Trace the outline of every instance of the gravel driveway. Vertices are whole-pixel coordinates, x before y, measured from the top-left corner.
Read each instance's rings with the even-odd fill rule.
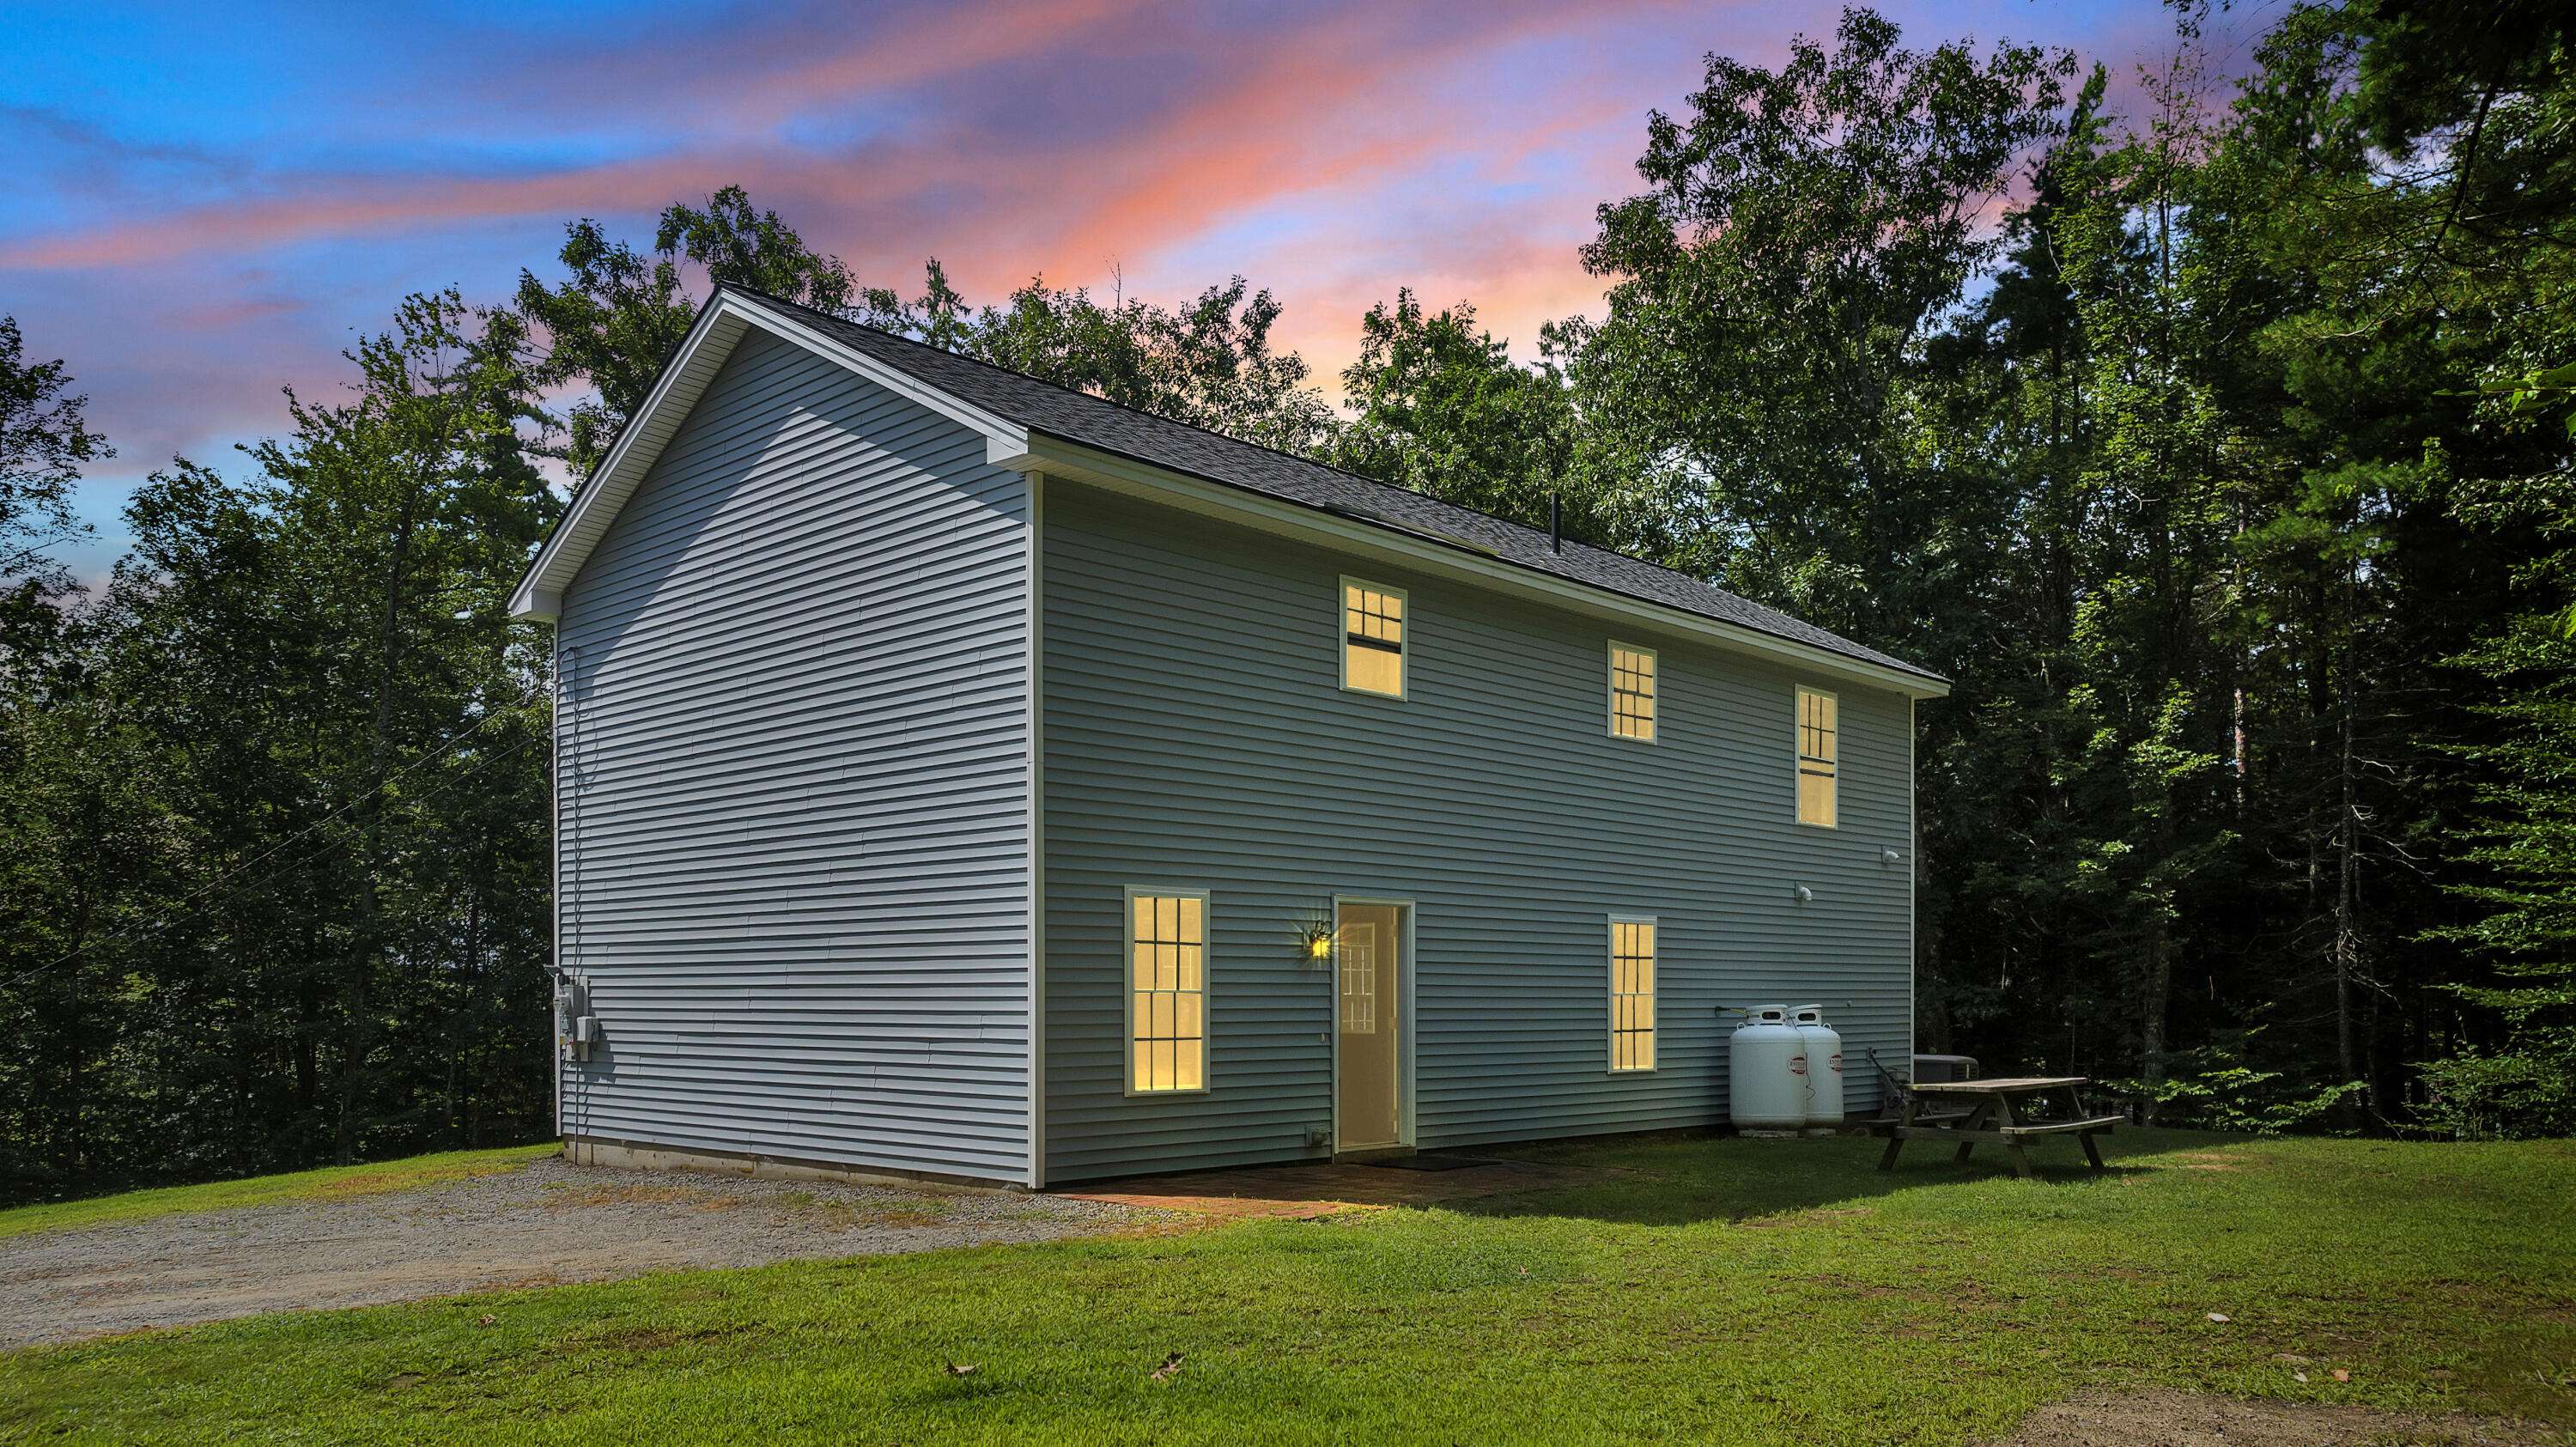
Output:
[[[788,1259],[901,1253],[977,1244],[1039,1241],[1139,1224],[1162,1213],[1047,1195],[918,1192],[880,1187],[758,1179],[708,1173],[581,1167],[545,1158],[521,1169],[435,1187],[329,1202],[239,1208],[0,1239],[0,1347],[294,1309],[349,1307],[488,1289],[611,1279],[663,1270],[744,1267]]]

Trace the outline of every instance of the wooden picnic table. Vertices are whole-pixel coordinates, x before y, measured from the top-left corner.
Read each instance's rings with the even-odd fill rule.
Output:
[[[2094,1137],[2112,1131],[2119,1116],[2084,1117],[2077,1091],[2092,1082],[2087,1077],[2005,1077],[1915,1084],[1907,1090],[1900,1118],[1878,1127],[1890,1137],[1879,1168],[1892,1169],[1906,1139],[1946,1139],[1958,1142],[1954,1163],[1966,1163],[1975,1144],[1985,1142],[2006,1146],[2017,1179],[2033,1175],[2024,1147],[2029,1138],[2070,1133],[2078,1138],[2094,1171],[2104,1166]],[[2026,1105],[2062,1093],[2066,1106],[2066,1119],[2027,1120],[2014,1108],[2017,1100]],[[1965,1109],[1940,1110],[1954,1101],[1964,1103]]]

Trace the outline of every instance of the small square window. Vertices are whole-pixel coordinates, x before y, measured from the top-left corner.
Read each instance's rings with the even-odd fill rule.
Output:
[[[1658,664],[1656,651],[1613,642],[1609,644],[1609,731],[1612,736],[1651,743],[1656,739]]]
[[[1341,683],[1344,689],[1401,698],[1406,694],[1407,596],[1404,591],[1345,577],[1341,582],[1344,634]]]

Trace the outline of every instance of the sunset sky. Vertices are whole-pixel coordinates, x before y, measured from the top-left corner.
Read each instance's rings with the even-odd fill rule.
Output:
[[[132,483],[179,452],[233,470],[231,444],[283,426],[282,385],[318,394],[340,383],[354,330],[380,326],[401,293],[454,284],[472,301],[504,300],[523,266],[549,277],[564,221],[592,215],[642,243],[660,207],[738,181],[867,280],[916,287],[922,258],[936,254],[972,301],[988,301],[1029,275],[1176,302],[1235,272],[1280,294],[1285,335],[1325,380],[1350,358],[1358,313],[1407,285],[1434,305],[1467,299],[1524,354],[1543,319],[1599,308],[1600,288],[1575,257],[1599,201],[1631,192],[1648,108],[1679,109],[1710,50],[1771,63],[1795,32],[1830,33],[1833,4],[1488,3],[1409,8],[1373,3],[1158,5],[1111,0],[1021,0],[981,5],[615,5],[568,0],[437,7],[437,21],[349,5],[138,8],[14,0],[0,38],[0,310],[18,317],[32,358],[65,357],[121,456],[96,471],[83,500],[102,537],[70,560],[94,578],[123,545],[118,510]],[[1920,0],[1883,6],[1917,45],[1959,35],[2063,44],[2126,73],[2170,44],[2167,11],[2151,1]]]

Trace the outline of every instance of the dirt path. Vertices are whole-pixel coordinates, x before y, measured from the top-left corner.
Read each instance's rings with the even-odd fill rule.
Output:
[[[0,1347],[294,1309],[349,1307],[495,1288],[612,1279],[663,1270],[752,1266],[782,1260],[911,1252],[974,1244],[1047,1240],[1155,1220],[1159,1213],[1055,1196],[914,1192],[886,1188],[568,1165],[548,1158],[518,1170],[436,1187],[330,1202],[250,1207],[0,1239]]]

